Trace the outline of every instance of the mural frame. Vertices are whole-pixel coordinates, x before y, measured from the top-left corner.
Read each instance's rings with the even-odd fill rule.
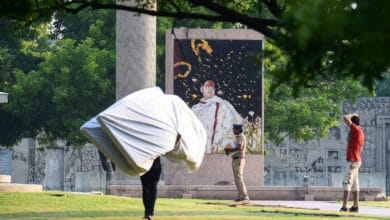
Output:
[[[261,46],[255,48],[260,51],[260,57],[264,49],[264,36],[260,33],[253,30],[243,29],[173,29],[166,31],[166,41],[165,74],[165,92],[168,94],[175,94],[179,96],[191,106],[186,97],[182,97],[175,89],[175,80],[178,74],[175,75],[175,68],[178,68],[175,64],[175,58],[177,63],[178,56],[175,51],[175,46],[177,52],[178,44],[181,48],[180,42],[192,41],[190,40],[197,41],[221,42],[222,45],[225,41],[229,45],[235,45],[231,42],[248,42],[250,43],[255,42]],[[249,71],[252,75],[257,74],[258,82],[261,88],[256,87],[259,91],[255,93],[258,98],[255,102],[256,106],[256,111],[255,116],[260,116],[260,120],[261,132],[254,132],[259,135],[261,141],[256,141],[256,143],[260,143],[261,149],[256,153],[264,155],[264,79],[264,66],[262,61],[256,64],[258,66],[257,73]],[[244,106],[240,113],[242,116],[241,112],[245,110]],[[202,80],[207,80],[204,75]],[[253,117],[250,112],[252,111],[246,111]],[[251,140],[248,137],[248,144]],[[246,115],[248,119],[251,116]],[[232,101],[232,105],[236,105]],[[245,118],[245,114],[241,117]],[[247,73],[248,77],[251,74]],[[246,47],[250,49],[250,46]],[[227,101],[231,101],[228,98]],[[252,118],[252,122],[255,120]],[[199,89],[197,89],[199,94]]]

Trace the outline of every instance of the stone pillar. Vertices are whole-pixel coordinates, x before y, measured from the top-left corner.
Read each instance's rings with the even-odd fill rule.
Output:
[[[46,164],[45,173],[46,173],[45,180],[45,189],[48,190],[63,190],[64,188],[64,149],[62,148],[49,148],[51,149],[47,149]]]
[[[386,172],[386,150],[387,152],[385,141],[384,143],[385,137],[385,125],[383,122],[382,124],[380,120],[377,120],[376,134],[376,147],[377,145],[376,152],[376,170],[379,172]]]
[[[3,147],[0,147],[0,174],[3,175],[11,175],[11,171],[12,155],[12,149],[7,148]]]
[[[117,10],[116,15],[116,98],[117,100],[131,93],[144,88],[152,87],[156,85],[156,17],[152,16]],[[125,174],[119,170],[118,170],[107,177],[108,184],[116,184],[126,182],[139,182],[139,177],[137,176],[132,177]],[[135,1],[136,0],[125,2],[124,4],[131,5],[135,5]]]
[[[30,138],[25,138],[20,141],[18,145],[13,146],[12,151],[13,149],[12,164],[11,168],[12,172],[12,182],[15,183],[24,184],[28,182],[29,169],[28,165],[29,149],[27,148]]]
[[[28,139],[28,168],[29,172],[28,181],[27,183],[29,183],[30,180],[34,180],[35,177],[32,177],[33,172],[31,171],[35,170],[35,162],[36,164],[35,155],[36,151],[35,146],[35,139],[29,138]]]
[[[145,88],[155,86],[156,82],[156,17],[147,15],[139,15],[136,13],[118,10],[116,13],[116,97],[119,99],[132,92]],[[135,4],[135,0],[134,1],[126,2],[126,4]]]

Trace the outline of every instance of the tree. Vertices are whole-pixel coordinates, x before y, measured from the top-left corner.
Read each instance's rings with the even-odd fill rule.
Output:
[[[328,136],[330,128],[337,126],[342,116],[342,101],[356,102],[357,98],[364,96],[369,96],[370,94],[359,82],[351,78],[342,80],[338,79],[336,74],[328,73],[328,80],[321,80],[311,81],[308,88],[303,88],[300,93],[297,93],[296,97],[293,96],[294,90],[289,83],[283,83],[271,90],[273,78],[287,62],[286,57],[281,53],[280,49],[269,43],[266,43],[266,51],[269,53],[264,61],[266,71],[265,78],[264,100],[265,118],[265,135],[268,141],[280,143],[284,140],[285,135],[299,142]]]
[[[42,122],[42,127],[47,137],[51,138],[50,140],[62,139],[67,140],[70,144],[79,145],[85,143],[85,139],[81,135],[79,129],[82,124],[89,118],[101,111],[115,100],[115,56],[113,52],[103,49],[99,49],[93,46],[94,42],[92,38],[87,38],[77,45],[74,40],[70,39],[61,40],[57,43],[57,47],[52,56],[40,65],[39,73],[41,74],[44,80],[44,85],[40,87],[39,93],[44,94],[50,98],[46,100],[44,98],[40,104],[46,108],[41,112],[47,111]]]
[[[115,53],[114,48],[115,42],[114,37],[114,13],[107,11],[92,14],[94,19],[85,25],[82,21],[82,16],[90,16],[87,10],[77,15],[71,15],[58,18],[57,22],[61,22],[61,30],[55,31],[53,36],[49,35],[49,26],[42,22],[38,27],[30,26],[26,29],[33,29],[37,34],[22,34],[15,38],[16,32],[10,32],[8,39],[3,34],[4,45],[14,45],[11,53],[7,49],[0,50],[0,62],[9,63],[6,74],[1,73],[1,90],[10,93],[10,102],[0,107],[0,130],[3,134],[0,139],[0,145],[11,146],[24,137],[35,137],[39,134],[40,140],[49,145],[55,140],[62,139],[73,145],[80,145],[86,142],[78,128],[87,120],[115,101]],[[26,54],[26,61],[30,60],[30,64],[25,66],[21,54]],[[77,34],[76,25],[83,29],[83,34]],[[69,31],[65,23],[73,28]],[[9,44],[10,40],[15,40],[15,44]],[[29,33],[27,30],[21,29],[25,33]],[[14,57],[10,62],[7,58]]]
[[[157,16],[170,17],[178,19],[202,19],[210,21],[217,21],[239,23],[262,33],[276,46],[280,48],[287,58],[288,63],[283,71],[279,71],[274,80],[276,84],[287,82],[291,83],[296,92],[301,87],[308,87],[313,80],[327,79],[329,72],[336,73],[339,78],[351,78],[361,81],[370,88],[373,88],[375,80],[383,79],[383,73],[389,66],[390,55],[386,49],[390,39],[386,33],[390,24],[389,14],[390,2],[386,0],[379,0],[374,3],[363,0],[357,0],[352,2],[348,0],[330,1],[322,0],[299,0],[295,1],[275,0],[180,0],[176,1],[168,0],[159,0],[159,6],[156,11],[154,7],[155,0],[141,1],[133,1],[136,6],[126,6],[114,0],[98,0],[92,1],[86,0],[66,1],[44,0],[39,1],[27,0],[14,1],[10,0],[0,2],[0,16],[16,19],[28,23],[41,19],[48,21],[54,13],[77,13],[87,8],[94,10],[103,9],[111,9],[124,10]]]
[[[390,97],[390,71],[388,71],[385,75],[385,76],[384,80],[378,81],[377,80],[375,88],[376,94],[376,96],[383,97]]]
[[[0,87],[1,91],[9,92],[17,81],[18,76],[26,71],[30,71],[36,68],[39,63],[48,55],[48,37],[45,31],[47,28],[47,24],[36,24],[14,31],[17,24],[0,18],[0,29],[2,34],[0,36]],[[30,137],[34,135],[31,132],[31,124],[26,122],[23,114],[28,118],[33,118],[32,115],[22,113],[27,105],[15,108],[16,109],[10,107],[11,100],[8,104],[1,106],[0,111],[0,131],[2,134],[0,140],[0,145],[11,146],[16,143],[16,141],[23,137]],[[14,100],[14,94],[10,94],[9,99]],[[16,86],[14,89],[18,91],[22,88]],[[29,88],[24,88],[28,91]]]
[[[372,57],[368,57],[365,62],[338,66],[338,62],[348,58],[350,50],[358,49],[361,42],[359,33],[354,40],[341,41],[349,48],[338,51],[339,40],[349,33],[334,34],[337,28],[345,27],[337,22],[352,22],[352,7],[345,1],[315,1],[317,5],[301,1],[294,3],[270,0],[252,1],[169,1],[160,0],[158,10],[154,11],[145,6],[140,8],[115,5],[113,1],[71,1],[63,3],[47,0],[39,1],[39,7],[35,5],[37,1],[7,1],[0,2],[0,15],[13,19],[4,21],[11,24],[14,19],[30,23],[34,21],[50,21],[54,11],[56,18],[52,35],[47,34],[48,27],[41,23],[34,23],[21,31],[11,28],[14,33],[5,36],[1,30],[0,42],[0,77],[1,89],[11,93],[12,99],[18,101],[4,106],[0,110],[0,131],[7,131],[7,136],[2,136],[0,144],[7,145],[23,136],[33,136],[43,131],[47,140],[64,139],[75,145],[83,143],[78,127],[87,119],[94,115],[114,101],[114,22],[114,14],[104,10],[95,12],[83,9],[121,9],[161,16],[173,17],[164,21],[164,27],[226,27],[237,26],[242,27],[237,22],[262,32],[268,38],[265,59],[267,73],[266,80],[266,133],[269,139],[277,142],[281,140],[281,134],[290,134],[295,140],[305,140],[322,136],[340,119],[340,100],[350,97],[356,98],[364,92],[358,81],[365,73],[347,72],[355,65],[372,65]],[[350,6],[348,10],[329,9],[325,14],[326,7],[338,6],[344,4]],[[325,16],[335,12],[348,15],[347,18],[336,16]],[[381,71],[373,70],[372,80],[382,75]],[[157,54],[162,55],[164,42],[160,42]],[[201,18],[212,22],[194,22],[193,18]],[[334,25],[329,27],[329,19],[333,19]],[[376,56],[380,55],[384,47],[380,47]],[[233,23],[217,23],[213,21],[228,21]],[[380,33],[380,27],[375,27],[376,33]],[[161,85],[163,73],[158,78]],[[321,28],[327,32],[323,37]],[[164,28],[160,28],[159,32],[164,33]],[[293,94],[298,98],[292,99]],[[230,9],[225,11],[220,8]]]

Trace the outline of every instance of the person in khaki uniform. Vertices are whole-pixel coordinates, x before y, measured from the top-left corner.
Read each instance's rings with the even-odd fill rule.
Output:
[[[245,204],[249,203],[249,199],[246,187],[244,181],[243,175],[245,164],[245,155],[247,144],[246,138],[243,133],[242,124],[233,124],[233,132],[235,136],[235,140],[233,141],[234,147],[230,148],[225,147],[224,150],[228,156],[231,152],[232,162],[232,166],[234,178],[238,193],[238,197],[235,202],[245,203]]]

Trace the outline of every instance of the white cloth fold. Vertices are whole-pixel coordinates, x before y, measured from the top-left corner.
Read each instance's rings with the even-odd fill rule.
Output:
[[[123,98],[112,105],[84,124],[81,128],[84,135],[107,157],[116,165],[125,172],[131,175],[141,175],[149,170],[155,158],[165,155],[173,161],[185,160],[189,171],[196,171],[200,166],[202,162],[207,138],[206,133],[201,123],[186,104],[177,95],[166,95],[157,87],[153,87],[135,92]],[[175,144],[178,134],[181,138],[179,142],[175,147]]]

